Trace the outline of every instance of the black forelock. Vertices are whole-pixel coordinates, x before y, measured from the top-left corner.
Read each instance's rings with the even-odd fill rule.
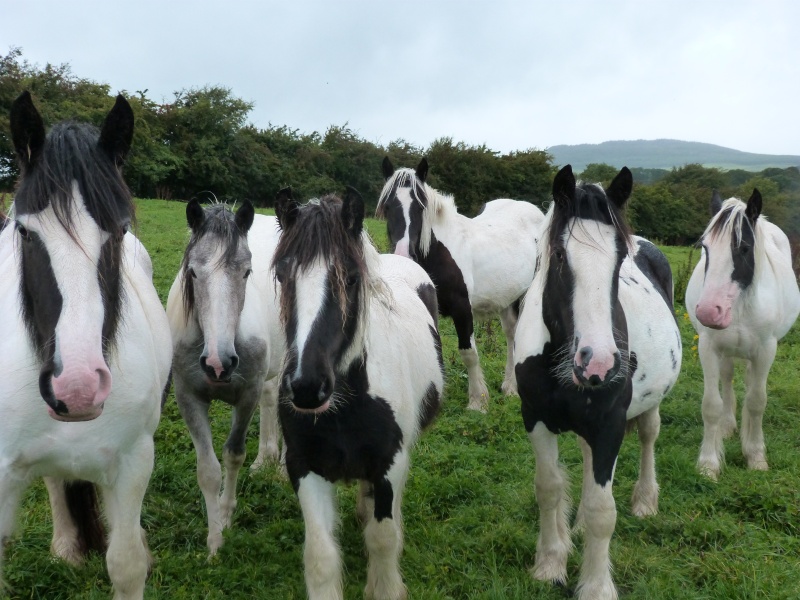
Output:
[[[193,231],[184,253],[181,268],[183,275],[183,286],[182,293],[187,320],[193,314],[195,302],[193,284],[193,279],[189,273],[189,258],[200,240],[208,236],[217,240],[218,244],[224,249],[219,261],[219,267],[227,267],[231,265],[237,254],[241,240],[247,238],[247,233],[242,231],[235,222],[235,215],[225,204],[214,204],[204,209],[204,217],[201,223]]]
[[[712,221],[709,226],[703,237],[709,237],[714,238],[724,234],[729,227],[732,234],[732,242],[735,246],[741,243],[741,237],[738,232],[745,232],[745,227],[749,228],[753,235],[756,233],[752,223],[746,216],[744,208],[732,206],[725,206]]]
[[[591,220],[614,226],[626,245],[630,245],[632,232],[622,212],[615,203],[610,201],[604,191],[599,185],[581,182],[576,186],[574,199],[564,198],[555,203],[554,211],[548,235],[549,248],[553,250],[558,244],[562,234],[569,224],[570,219],[577,218],[584,220]]]
[[[51,203],[59,221],[70,234],[74,232],[70,217],[70,207],[73,181],[77,182],[84,203],[89,213],[101,229],[113,235],[118,234],[134,219],[134,207],[130,191],[125,183],[121,173],[110,156],[98,146],[99,130],[91,125],[68,121],[57,124],[50,130],[41,153],[31,169],[21,178],[15,194],[15,213],[19,215],[41,212]]]

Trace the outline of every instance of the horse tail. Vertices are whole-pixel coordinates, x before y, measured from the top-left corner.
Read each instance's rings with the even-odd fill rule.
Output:
[[[77,530],[77,537],[81,554],[86,555],[93,550],[101,553],[105,553],[107,546],[105,530],[101,516],[97,492],[95,484],[85,481],[71,481],[64,483],[65,499],[70,515]]]

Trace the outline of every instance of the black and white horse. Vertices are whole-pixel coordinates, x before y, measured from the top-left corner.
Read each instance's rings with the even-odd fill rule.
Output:
[[[281,313],[287,339],[287,354],[280,387],[279,415],[286,446],[286,468],[299,500],[305,523],[305,580],[310,599],[342,599],[342,566],[334,531],[337,523],[334,482],[359,480],[359,514],[365,523],[364,537],[368,554],[366,597],[397,600],[407,596],[398,565],[402,546],[401,497],[408,473],[411,448],[421,430],[432,421],[438,409],[443,386],[441,346],[437,326],[436,298],[432,283],[421,268],[410,260],[379,255],[362,228],[364,208],[361,197],[351,187],[342,201],[331,195],[301,206],[283,189],[275,203],[283,233],[274,257],[275,276],[281,285]]]
[[[80,563],[86,550],[106,547],[94,485],[100,488],[110,529],[106,559],[115,599],[142,599],[150,559],[140,521],[142,500],[154,466],[153,434],[159,421],[161,400],[170,369],[171,347],[167,318],[152,283],[152,264],[143,246],[128,230],[134,215],[133,201],[119,171],[133,137],[134,113],[121,95],[100,129],[68,121],[54,126],[48,135],[27,91],[11,105],[11,132],[22,173],[8,225],[0,235],[0,352],[5,366],[0,385],[0,540],[4,542],[11,536],[21,496],[33,478],[45,476],[54,517],[53,553],[72,563]]]
[[[633,493],[632,510],[638,517],[657,513],[658,489],[655,475],[654,446],[660,427],[659,404],[678,378],[681,361],[681,342],[673,311],[672,273],[664,255],[649,241],[631,235],[621,211],[632,190],[632,173],[624,167],[606,190],[595,184],[576,183],[570,165],[558,171],[553,183],[553,203],[546,215],[540,250],[540,267],[524,300],[517,328],[515,358],[523,420],[536,454],[535,489],[540,512],[540,531],[533,574],[536,579],[562,583],[566,580],[567,557],[572,547],[568,522],[569,504],[565,476],[558,462],[557,434],[573,430],[580,438],[584,459],[584,476],[577,522],[585,528],[585,547],[577,596],[583,600],[617,598],[610,572],[609,543],[615,527],[616,509],[611,490],[617,456],[629,421],[636,421],[642,447],[640,476]]]
[[[474,336],[474,321],[491,318],[499,314],[507,342],[507,359],[502,391],[506,394],[517,394],[517,388],[514,376],[513,347],[519,300],[529,287],[535,273],[537,237],[543,217],[540,210],[528,202],[503,199],[487,202],[481,213],[472,219],[459,214],[452,197],[443,194],[426,184],[428,164],[424,157],[416,169],[403,168],[396,171],[387,156],[382,165],[386,182],[379,199],[375,214],[386,219],[392,252],[411,258],[420,264],[430,276],[436,287],[441,315],[452,317],[457,334],[459,351],[469,374],[469,408],[485,412],[488,407],[488,391],[477,353]]]
[[[702,255],[688,283],[686,294],[686,305],[689,316],[699,336],[698,350],[704,373],[704,392],[702,404],[704,435],[698,461],[698,470],[716,480],[719,476],[723,454],[723,440],[736,430],[736,399],[733,387],[734,360],[741,359],[747,362],[746,389],[741,421],[742,450],[749,468],[763,470],[768,468],[762,425],[762,421],[767,402],[766,383],[779,341],[789,330],[800,312],[800,293],[793,270],[789,241],[784,232],[761,215],[762,197],[755,188],[747,203],[733,197],[724,202],[715,190],[711,204],[712,218],[701,239]]]
[[[205,209],[194,199],[187,204],[186,212],[191,234],[179,273],[173,283],[167,302],[167,311],[174,345],[173,374],[177,404],[190,432],[197,455],[198,481],[205,500],[209,530],[207,542],[210,555],[214,555],[223,542],[222,530],[229,526],[236,503],[237,477],[245,459],[246,433],[257,404],[261,405],[261,436],[255,469],[270,460],[278,460],[277,377],[283,357],[283,336],[278,313],[277,294],[271,272],[271,260],[280,235],[276,217],[255,215],[252,205],[247,201],[234,213],[221,203]],[[222,473],[213,445],[209,416],[210,402],[216,399],[233,406],[232,428],[224,446],[225,480],[221,497]]]

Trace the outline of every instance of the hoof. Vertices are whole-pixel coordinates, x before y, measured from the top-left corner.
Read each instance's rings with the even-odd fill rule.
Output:
[[[501,390],[505,396],[519,396],[517,386],[515,381],[504,381],[501,386]]]

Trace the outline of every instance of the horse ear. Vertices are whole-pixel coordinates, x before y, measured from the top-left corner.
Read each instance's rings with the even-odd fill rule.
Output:
[[[359,192],[351,186],[348,186],[343,201],[341,213],[341,217],[346,230],[350,233],[353,238],[359,239],[363,226],[363,222],[365,211],[363,199]]]
[[[253,205],[249,200],[245,200],[236,212],[235,219],[235,223],[242,233],[247,233],[253,224],[255,214]]]
[[[382,171],[384,178],[388,180],[394,173],[395,169],[393,165],[388,156],[385,156],[382,162]]]
[[[618,208],[622,208],[624,206],[631,194],[633,185],[633,178],[632,173],[625,165],[617,175],[606,190],[606,195],[615,203]]]
[[[21,168],[24,172],[31,168],[37,160],[45,141],[46,134],[42,118],[33,103],[29,91],[24,91],[12,104],[10,115],[10,128],[13,142]]]
[[[424,156],[420,162],[416,169],[416,175],[422,183],[425,183],[427,177],[428,171],[428,164],[427,160]]]
[[[285,231],[293,225],[299,211],[299,203],[294,199],[291,187],[287,187],[278,191],[276,195],[274,206],[279,225],[281,230]]]
[[[120,93],[116,99],[115,105],[108,114],[102,126],[98,144],[111,158],[117,166],[122,165],[130,149],[133,137],[134,121],[134,116],[131,106]]]
[[[723,201],[717,189],[713,189],[712,196],[710,206],[710,210],[712,218],[714,216],[721,210]]]
[[[196,231],[202,224],[205,219],[205,214],[203,209],[197,199],[193,199],[187,204],[186,211],[187,224],[192,231]]]
[[[745,213],[750,222],[754,224],[760,215],[762,208],[762,197],[757,188],[754,188],[752,194],[747,203],[747,207]]]
[[[571,165],[567,164],[557,173],[554,179],[552,192],[553,198],[557,205],[574,199],[576,183]]]

